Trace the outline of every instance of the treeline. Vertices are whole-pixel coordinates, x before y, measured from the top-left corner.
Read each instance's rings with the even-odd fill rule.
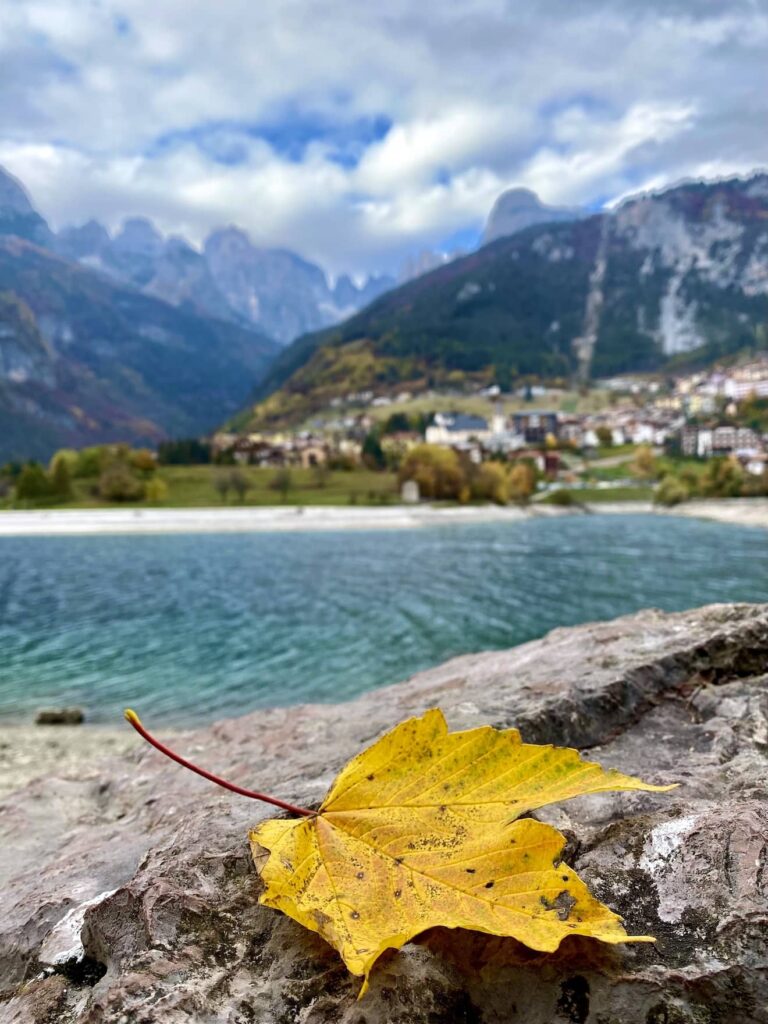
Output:
[[[0,469],[0,479],[6,492],[11,491],[17,501],[27,503],[45,502],[52,503],[69,501],[74,495],[74,480],[87,481],[86,490],[93,497],[113,502],[134,502],[144,500],[157,504],[167,498],[167,485],[156,476],[158,460],[152,451],[144,448],[134,449],[124,444],[86,447],[80,450],[62,449],[55,453],[47,467],[35,461],[8,463]]]
[[[449,500],[464,503],[473,500],[491,501],[503,505],[513,502],[524,505],[536,491],[538,474],[535,466],[529,459],[521,459],[510,463],[493,460],[478,464],[455,450],[434,445],[422,444],[411,449],[401,460],[398,477],[401,485],[407,481],[418,483],[420,497],[438,500]]]
[[[724,498],[768,496],[768,471],[759,475],[746,472],[737,459],[730,457],[715,457],[708,460],[700,473],[690,467],[668,471],[661,478],[654,496],[655,502],[662,505],[671,506],[696,498]]]

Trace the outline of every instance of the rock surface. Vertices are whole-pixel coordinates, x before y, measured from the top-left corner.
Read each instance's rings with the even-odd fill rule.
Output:
[[[535,954],[509,940],[438,928],[378,962],[367,997],[357,1003],[358,983],[321,939],[256,902],[260,885],[249,858],[245,833],[266,810],[209,786],[136,741],[135,751],[91,767],[79,778],[63,774],[36,781],[4,800],[0,812],[5,880],[0,898],[0,1021],[24,1024],[224,1022],[228,1024],[354,1024],[471,1022],[475,1024],[708,1024],[768,1021],[768,606],[718,606],[672,615],[651,611],[611,622],[561,630],[514,650],[466,656],[345,705],[274,709],[175,737],[173,745],[212,770],[299,803],[319,802],[339,766],[396,721],[439,705],[454,728],[517,725],[526,740],[579,746],[602,763],[659,783],[679,780],[681,788],[667,795],[640,793],[585,797],[538,813],[568,834],[569,860],[602,899],[624,916],[629,932],[656,934],[657,944],[606,948],[586,940],[567,940],[556,955]]]
[[[487,244],[499,238],[511,235],[535,224],[574,220],[587,215],[586,210],[570,209],[554,207],[544,205],[535,193],[525,188],[516,187],[505,191],[496,200],[488,218],[482,238],[482,244]]]

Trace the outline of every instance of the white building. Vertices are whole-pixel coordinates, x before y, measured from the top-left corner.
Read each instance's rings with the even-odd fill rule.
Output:
[[[481,417],[457,413],[436,413],[433,424],[427,427],[425,435],[426,442],[430,444],[449,446],[465,445],[473,441],[486,441],[493,435],[487,421]]]

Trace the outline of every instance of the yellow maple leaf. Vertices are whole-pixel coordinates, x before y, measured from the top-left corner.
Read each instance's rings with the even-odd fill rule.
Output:
[[[522,743],[518,730],[484,727],[449,734],[442,712],[435,709],[397,726],[343,768],[316,815],[263,821],[250,832],[251,848],[265,886],[261,903],[280,910],[327,940],[340,954],[351,973],[364,977],[363,992],[376,959],[388,948],[398,948],[420,932],[435,926],[458,927],[514,938],[536,950],[553,952],[567,935],[589,936],[606,942],[653,941],[651,936],[628,936],[618,916],[592,896],[574,871],[559,861],[566,840],[554,827],[520,815],[538,807],[585,794],[616,790],[665,791],[674,787],[653,785],[582,760],[575,749]]]
[[[421,931],[434,926],[459,927],[515,938],[535,950],[553,952],[567,935],[587,936],[607,942],[654,941],[652,936],[627,936],[619,917],[593,897],[574,871],[560,861],[566,839],[555,828],[521,815],[540,806],[585,794],[616,790],[667,791],[675,786],[655,786],[581,759],[576,749],[522,743],[518,730],[483,727],[451,734],[439,709],[401,723],[343,768],[319,810],[315,812],[222,779],[175,753],[146,730],[131,709],[124,716],[149,743],[183,766],[237,794],[267,802],[299,816],[264,821],[249,833],[253,856],[266,887],[260,902],[280,910],[325,938],[337,950],[352,973],[364,977],[362,996],[374,961],[388,948],[398,948]]]

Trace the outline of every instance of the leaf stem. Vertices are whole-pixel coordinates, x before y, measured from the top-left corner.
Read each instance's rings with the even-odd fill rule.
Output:
[[[150,744],[170,759],[208,780],[236,794],[274,805],[295,814],[303,816],[314,816],[316,812],[290,804],[277,798],[252,790],[241,787],[218,776],[194,764],[176,753],[148,732],[141,722],[137,714],[132,709],[125,709],[124,716],[134,729]]]

